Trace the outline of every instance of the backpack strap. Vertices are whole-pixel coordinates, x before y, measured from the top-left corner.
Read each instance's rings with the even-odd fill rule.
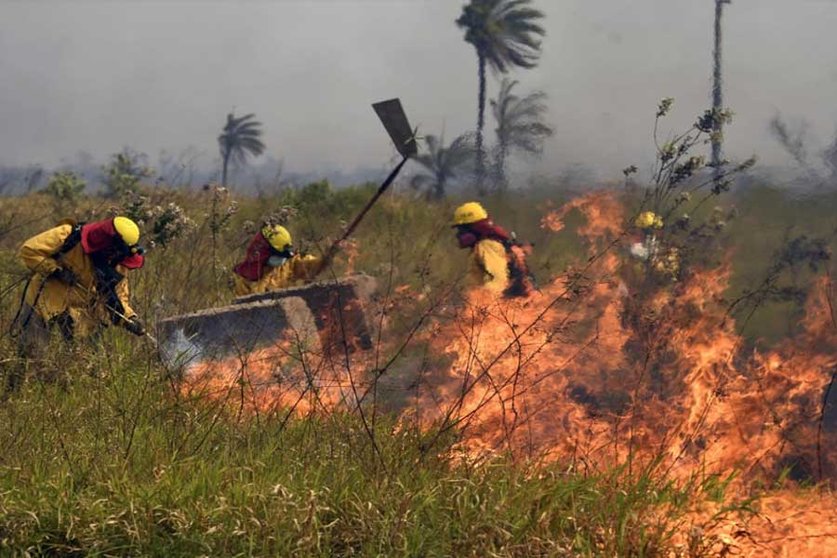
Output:
[[[72,228],[71,232],[67,237],[61,246],[52,256],[56,258],[65,254],[74,248],[81,240],[81,230],[84,224],[85,223],[78,223],[72,220],[64,220],[58,224],[60,225],[65,224],[71,224]]]

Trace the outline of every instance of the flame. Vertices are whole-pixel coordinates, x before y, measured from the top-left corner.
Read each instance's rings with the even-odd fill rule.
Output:
[[[733,516],[724,513],[720,504],[704,503],[703,508],[690,514],[686,527],[674,535],[675,547],[681,551],[681,555],[689,555],[686,551],[690,545],[690,540],[701,545],[706,552],[702,555],[758,558],[766,556],[785,557],[829,558],[837,554],[837,494],[812,490],[800,490],[782,489],[761,497],[756,504],[756,513]],[[727,519],[718,521],[718,514]]]
[[[564,219],[572,210],[580,210],[584,215],[587,221],[579,230],[580,234],[592,240],[601,238],[619,232],[624,218],[622,205],[618,201],[612,192],[601,191],[572,199],[557,210],[549,210],[541,220],[541,228],[554,232],[558,232],[564,229]]]
[[[555,211],[550,211],[543,217],[540,223],[541,228],[555,233],[559,232],[565,228],[563,221],[562,216],[559,216]]]
[[[614,194],[597,193],[570,201],[541,222],[552,230],[574,208],[586,218],[578,232],[590,242],[587,266],[554,280],[537,295],[522,302],[495,299],[479,291],[470,294],[459,316],[434,334],[435,350],[450,360],[449,371],[416,398],[426,424],[459,429],[464,435],[462,444],[473,456],[501,451],[522,458],[556,459],[595,469],[631,460],[637,467],[654,464],[667,474],[684,480],[695,474],[743,472],[736,489],[746,494],[754,481],[770,480],[787,471],[791,479],[837,480],[837,425],[824,423],[823,396],[837,367],[837,330],[832,306],[833,284],[825,277],[812,288],[802,332],[765,353],[748,352],[722,300],[732,272],[729,260],[717,269],[699,270],[662,289],[647,291],[623,279],[627,267],[623,212]],[[762,505],[788,509],[800,503],[812,522],[796,526],[793,520],[754,521],[747,544],[716,527],[719,554],[737,547],[754,556],[763,555],[765,539],[776,552],[808,551],[822,533],[832,532],[834,497],[825,496],[808,501],[791,491],[770,496]],[[734,535],[735,523],[719,523]]]
[[[435,365],[418,382],[403,417],[427,427],[460,431],[462,449],[474,456],[502,452],[520,459],[564,460],[578,469],[598,469],[629,461],[637,467],[653,466],[669,477],[686,479],[696,475],[742,473],[735,490],[748,495],[757,482],[771,481],[785,471],[792,480],[837,481],[837,425],[824,420],[823,395],[837,368],[837,326],[832,305],[834,285],[825,277],[813,287],[800,333],[765,352],[749,350],[723,304],[732,269],[729,259],[718,268],[697,270],[659,289],[631,278],[634,264],[628,257],[624,207],[612,192],[596,192],[573,200],[542,218],[541,227],[557,233],[569,211],[578,211],[585,219],[577,232],[588,241],[588,259],[524,299],[501,299],[479,288],[467,294],[451,319],[434,321],[423,337]],[[367,372],[375,367],[359,353],[351,364],[327,351],[306,356],[289,340],[246,356],[192,370],[190,389],[222,393],[236,404],[256,412],[279,408],[306,412],[358,409],[367,377],[352,377],[352,369]],[[833,538],[827,547],[819,537],[835,524],[835,497],[825,494],[813,499],[791,489],[761,499],[762,512],[744,527],[733,521],[710,521],[711,514],[694,513],[695,525],[702,525],[717,554],[764,555],[765,544],[780,555],[837,555]],[[390,313],[418,297],[403,285],[385,307]]]
[[[339,365],[328,355],[319,354],[300,349],[288,340],[275,346],[257,350],[240,357],[230,357],[216,361],[204,361],[191,366],[186,373],[180,390],[190,398],[219,402],[227,409],[253,415],[277,413],[292,413],[300,416],[318,412],[332,412],[351,400],[351,369]]]
[[[199,355],[182,371],[181,393],[191,398],[221,403],[224,408],[248,415],[283,413],[301,415],[318,412],[330,413],[336,410],[354,411],[369,393],[369,384],[356,371],[371,369],[371,356],[363,348],[364,323],[355,323],[361,311],[358,300],[339,301],[335,293],[331,295],[330,302],[318,309],[316,318],[302,299],[287,298],[283,300],[286,312],[297,317],[288,319],[288,327],[276,333],[276,337],[271,344],[219,358],[203,358]]]
[[[475,450],[502,450],[528,457],[580,458],[601,465],[631,458],[649,461],[665,456],[665,468],[685,478],[698,467],[710,472],[742,467],[749,471],[774,474],[792,462],[814,478],[837,476],[834,460],[813,445],[820,407],[818,403],[837,363],[837,330],[829,325],[824,280],[814,289],[804,333],[765,355],[742,355],[744,343],[721,302],[732,270],[729,261],[718,269],[697,271],[682,281],[647,295],[633,291],[619,276],[624,263],[619,250],[601,251],[623,239],[623,210],[613,193],[599,192],[573,200],[552,214],[560,219],[575,208],[586,217],[578,232],[590,241],[590,262],[581,280],[571,274],[554,280],[538,295],[522,301],[497,300],[479,291],[471,293],[461,315],[436,333],[437,350],[451,360],[450,372],[418,400],[418,406],[437,409],[424,418],[466,429],[465,443]]]

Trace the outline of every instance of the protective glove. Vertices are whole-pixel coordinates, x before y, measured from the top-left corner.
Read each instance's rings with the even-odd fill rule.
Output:
[[[134,335],[141,336],[145,335],[146,331],[145,327],[141,320],[138,317],[134,316],[128,320],[124,322],[124,328]]]
[[[78,284],[78,279],[74,272],[68,268],[57,268],[50,276],[71,286]]]

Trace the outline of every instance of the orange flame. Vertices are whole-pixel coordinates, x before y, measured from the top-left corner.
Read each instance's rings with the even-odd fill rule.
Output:
[[[823,278],[811,292],[803,332],[765,354],[746,354],[745,345],[722,301],[732,269],[728,262],[718,269],[699,271],[666,288],[645,293],[619,279],[626,264],[619,251],[622,235],[622,208],[612,194],[598,193],[571,201],[541,223],[552,229],[572,208],[581,211],[587,222],[578,230],[590,242],[590,259],[582,274],[559,278],[524,303],[489,299],[484,293],[472,293],[459,317],[434,335],[436,350],[451,359],[450,372],[418,398],[417,405],[426,411],[423,419],[445,428],[459,428],[464,434],[463,444],[474,454],[502,451],[518,456],[568,460],[584,467],[600,467],[631,460],[637,464],[659,462],[664,471],[677,477],[740,470],[746,479],[774,478],[785,468],[792,478],[837,481],[837,424],[823,428],[823,395],[837,366],[837,330],[830,304],[831,283]],[[792,535],[773,541],[774,548],[809,548],[806,532],[833,533],[824,510],[836,501],[825,495],[818,506],[807,502],[810,517],[821,517],[814,527],[781,526]],[[778,495],[764,505],[789,506],[796,496]],[[762,522],[760,539],[772,537]],[[837,556],[837,543],[831,540],[830,552]]]
[[[418,420],[422,425],[461,431],[463,448],[473,455],[502,451],[519,458],[564,459],[580,469],[606,467],[619,463],[654,464],[673,477],[743,471],[740,491],[747,493],[749,479],[773,479],[784,469],[794,478],[837,481],[837,424],[824,424],[823,395],[837,366],[837,326],[832,309],[833,285],[823,278],[812,291],[801,333],[764,353],[748,351],[722,301],[732,272],[729,261],[717,269],[698,270],[663,288],[647,290],[641,282],[629,280],[624,209],[613,193],[597,192],[573,200],[544,217],[540,226],[558,232],[568,212],[578,210],[586,220],[577,231],[589,242],[589,260],[524,299],[498,299],[480,289],[470,292],[452,319],[435,321],[425,336],[437,365],[422,377],[403,420]],[[357,408],[359,378],[351,377],[352,366],[329,354],[309,355],[305,366],[291,340],[236,361],[209,364],[190,375],[214,391],[249,395],[245,406],[256,411],[281,407],[302,412]],[[810,499],[790,490],[762,500],[765,513],[744,527],[730,522],[713,523],[708,534],[719,554],[736,551],[758,557],[767,544],[777,552],[805,555],[837,555],[835,538],[827,544],[818,534],[834,531],[835,499],[828,495]],[[356,354],[354,370],[373,369],[369,363]],[[398,287],[394,295],[401,300],[412,298],[408,288]],[[695,512],[695,524],[710,516]]]

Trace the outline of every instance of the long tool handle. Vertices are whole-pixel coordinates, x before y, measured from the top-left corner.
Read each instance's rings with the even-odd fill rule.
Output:
[[[142,336],[151,342],[155,349],[159,350],[159,345],[158,341],[155,336],[154,336],[146,330]],[[116,309],[109,306],[106,306],[108,310],[121,319],[126,322],[130,321],[128,317],[124,313],[120,312]]]
[[[314,276],[318,275],[327,268],[339,249],[339,245],[352,234],[368,212],[381,196],[389,187],[397,176],[401,169],[409,158],[409,156],[404,156],[400,162],[391,172],[370,200],[348,226],[343,233],[327,250],[324,255],[321,263]]]
[[[105,303],[106,309],[111,312],[119,318],[128,323],[129,319],[125,314],[114,308],[113,308]],[[151,342],[155,349],[159,351],[159,343],[156,337],[154,336],[146,330],[142,336]],[[91,290],[78,283],[74,286],[80,288],[90,296],[93,294]],[[44,283],[40,284],[42,288]]]

